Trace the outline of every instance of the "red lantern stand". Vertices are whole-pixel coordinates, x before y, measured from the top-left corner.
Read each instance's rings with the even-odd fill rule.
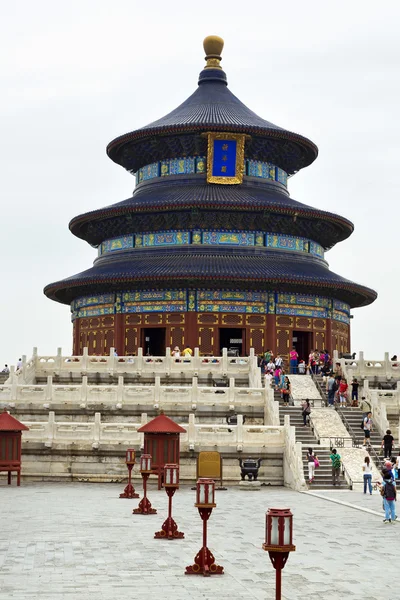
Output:
[[[169,464],[164,466],[164,487],[168,496],[168,517],[164,522],[160,531],[155,533],[154,537],[158,539],[180,539],[184,538],[184,533],[179,531],[178,532],[178,527],[175,521],[172,517],[172,498],[179,486],[179,467],[175,464]]]
[[[148,454],[142,454],[140,460],[140,468],[143,481],[143,491],[144,495],[137,508],[133,510],[133,514],[140,514],[145,515],[152,514],[156,514],[157,510],[152,508],[151,502],[147,499],[147,481],[152,471],[151,467],[151,463],[152,457]]]
[[[223,567],[215,564],[215,558],[207,546],[207,523],[212,511],[215,506],[215,482],[210,479],[198,479],[197,484],[196,501],[195,505],[198,509],[200,515],[203,522],[203,545],[194,560],[194,564],[187,567],[185,574],[194,574],[206,576],[217,574],[223,574]]]
[[[11,485],[11,477],[13,471],[17,472],[17,486],[20,486],[21,468],[21,457],[22,431],[30,429],[13,417],[4,408],[4,412],[0,414],[0,472],[5,470],[8,474],[8,485]]]
[[[290,509],[269,509],[266,515],[266,529],[265,542],[262,549],[269,552],[269,556],[273,566],[276,571],[276,600],[281,600],[281,573],[287,561],[290,552],[295,551],[296,547],[293,544],[293,516]]]
[[[144,432],[144,453],[152,456],[151,474],[158,475],[158,489],[160,490],[163,484],[164,468],[166,464],[175,464],[179,465],[180,455],[180,440],[179,435],[187,431],[164,414],[161,414],[145,425],[139,428],[138,432]]]
[[[119,498],[128,498],[130,499],[135,498],[139,498],[139,494],[135,493],[135,490],[131,482],[132,472],[133,467],[135,463],[135,449],[126,449],[126,463],[128,470],[128,485],[124,488],[124,492],[120,494]]]

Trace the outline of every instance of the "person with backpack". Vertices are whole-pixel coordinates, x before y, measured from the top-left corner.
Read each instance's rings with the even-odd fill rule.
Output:
[[[364,439],[363,446],[371,447],[370,439],[370,435],[372,431],[372,413],[368,412],[366,416],[363,419],[362,424],[361,422],[361,427],[364,431]]]
[[[331,453],[330,458],[332,462],[332,482],[334,486],[339,485],[340,485],[340,480],[339,482],[340,474],[341,462],[341,458],[336,449],[332,449]]]
[[[383,498],[383,501],[385,513],[384,523],[393,523],[397,519],[396,515],[395,504],[397,497],[397,493],[395,485],[390,475],[387,470],[382,471],[383,480],[380,486],[380,492]]]
[[[370,495],[372,495],[372,467],[370,461],[370,457],[366,456],[364,460],[363,470],[364,490],[364,494],[366,494],[367,489],[367,485],[368,487]]]

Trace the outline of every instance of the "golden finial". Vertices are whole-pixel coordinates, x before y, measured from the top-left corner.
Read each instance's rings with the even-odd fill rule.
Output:
[[[220,36],[211,35],[213,36],[208,36],[204,39],[203,44],[204,50],[206,55],[205,60],[207,61],[205,69],[221,69],[220,63],[221,59],[221,55],[224,45],[224,41]]]

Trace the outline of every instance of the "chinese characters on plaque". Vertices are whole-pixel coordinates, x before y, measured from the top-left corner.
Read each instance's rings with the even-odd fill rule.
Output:
[[[230,184],[239,184],[243,182],[244,159],[244,151],[245,135],[239,134],[208,133],[208,140],[207,183]]]

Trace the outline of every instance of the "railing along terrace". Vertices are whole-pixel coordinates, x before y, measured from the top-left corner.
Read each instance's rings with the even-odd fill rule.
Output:
[[[102,422],[100,413],[96,413],[94,421],[84,423],[56,421],[55,413],[51,411],[46,422],[30,421],[26,423],[29,429],[24,436],[23,444],[25,448],[34,443],[43,443],[45,447],[62,447],[66,445],[74,444],[81,447],[91,446],[95,450],[102,446],[119,446],[123,448],[129,445],[143,449],[143,434],[138,432],[139,428],[147,422],[147,414],[143,413],[139,422]],[[262,451],[269,448],[283,451],[285,444],[285,426],[254,426],[243,424],[242,415],[238,415],[237,425],[220,425],[216,424],[208,425],[195,423],[195,414],[190,414],[188,423],[180,423],[187,431],[180,436],[181,449],[183,452],[198,451],[204,449],[224,449],[224,451],[244,452],[253,450]]]
[[[112,347],[108,356],[89,356],[87,347],[83,349],[83,354],[78,356],[63,356],[61,347],[57,351],[57,355],[51,356],[38,355],[35,347],[32,358],[28,361],[23,356],[21,369],[16,370],[12,366],[7,384],[15,378],[21,383],[34,383],[36,377],[58,376],[58,377],[99,373],[115,376],[126,374],[140,377],[152,376],[156,374],[167,377],[172,375],[210,377],[248,376],[251,386],[261,387],[260,370],[257,366],[257,358],[254,353],[254,349],[250,349],[250,355],[246,357],[228,357],[227,348],[223,349],[222,356],[206,356],[200,355],[199,349],[195,348],[192,356],[188,355],[177,357],[171,355],[171,351],[167,347],[165,356],[152,356],[144,355],[140,347],[136,356],[116,356]]]
[[[166,411],[185,412],[206,409],[213,411],[221,410],[225,413],[229,411],[260,411],[267,423],[279,424],[278,408],[275,404],[272,389],[266,387],[248,388],[235,386],[235,378],[230,378],[228,387],[199,386],[197,377],[193,377],[189,385],[161,385],[161,378],[156,375],[154,385],[125,385],[123,376],[119,376],[117,385],[88,385],[88,377],[83,375],[81,384],[62,385],[53,383],[53,378],[49,376],[45,385],[24,385],[16,383],[0,386],[0,406],[11,408],[17,407],[21,410],[39,409],[58,410],[66,409],[113,410],[155,410],[162,409]]]
[[[345,358],[339,358],[338,352],[334,350],[333,357],[334,366],[339,363],[346,378],[351,380],[352,377],[356,377],[359,379],[369,378],[370,379],[374,378],[388,380],[400,380],[400,360],[391,360],[389,357],[389,353],[385,353],[383,360],[365,360],[363,352],[359,352],[359,359]]]

